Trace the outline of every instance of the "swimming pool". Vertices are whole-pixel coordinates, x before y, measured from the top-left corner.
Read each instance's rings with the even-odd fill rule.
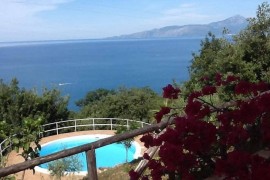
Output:
[[[97,134],[93,135],[89,135],[75,136],[67,138],[64,138],[56,140],[43,144],[40,153],[40,157],[45,156],[62,150],[71,148],[92,142],[111,136],[112,135],[106,135]],[[114,143],[100,148],[96,149],[96,162],[97,168],[102,167],[112,167],[119,164],[126,162],[126,150],[123,144]],[[131,148],[128,149],[128,160],[129,162],[139,157],[140,156],[141,148],[137,142],[133,142]],[[86,174],[87,172],[86,156],[85,153],[80,153],[75,157],[78,157],[83,167],[79,174]],[[47,163],[34,168],[37,171],[42,172],[47,174],[50,172],[46,169],[49,167]]]

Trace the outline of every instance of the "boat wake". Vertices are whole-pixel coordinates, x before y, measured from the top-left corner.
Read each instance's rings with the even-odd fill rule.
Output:
[[[61,86],[70,85],[73,83],[60,83],[57,85]]]

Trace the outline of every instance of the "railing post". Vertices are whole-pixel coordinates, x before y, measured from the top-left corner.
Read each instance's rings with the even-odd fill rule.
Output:
[[[10,135],[9,137],[9,148],[13,147],[12,146],[12,140]]]
[[[95,130],[95,125],[94,118],[92,119],[93,121],[93,130]]]
[[[56,121],[56,126],[57,136],[58,134],[58,123]]]
[[[111,129],[112,131],[112,118],[110,118]]]
[[[95,149],[93,149],[93,146],[90,150],[86,151],[87,164],[88,174],[88,179],[91,180],[96,180],[98,179],[97,174],[96,162]]]
[[[0,144],[0,150],[1,154],[0,152],[1,158],[3,157],[2,150],[2,144]]]
[[[127,120],[127,130],[131,129],[129,127],[129,120],[127,118],[126,122]]]
[[[76,122],[77,122],[76,118],[74,121],[75,131],[76,133],[77,130],[77,126],[76,128],[77,124]]]

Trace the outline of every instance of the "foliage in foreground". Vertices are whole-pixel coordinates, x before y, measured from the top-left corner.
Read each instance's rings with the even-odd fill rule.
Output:
[[[270,84],[262,82],[257,83],[253,83],[241,80],[237,77],[233,76],[222,77],[218,76],[215,83],[211,85],[206,81],[204,87],[199,91],[194,92],[189,95],[185,109],[185,117],[170,113],[175,107],[163,107],[160,111],[161,117],[170,116],[176,123],[172,125],[169,125],[164,133],[157,137],[150,133],[141,138],[146,147],[161,146],[158,153],[159,159],[152,159],[145,153],[144,158],[149,160],[148,167],[152,173],[141,178],[146,180],[150,177],[157,180],[166,175],[173,179],[177,178],[186,179],[201,179],[216,176],[216,178],[241,179],[270,179],[270,167],[269,156],[262,156],[263,151],[269,152],[270,144]],[[203,97],[212,96],[225,87],[229,87],[230,90],[227,89],[226,93],[230,94],[234,101],[221,106],[217,105],[210,101],[205,101]],[[163,98],[177,99],[180,90],[169,85],[164,90]],[[129,171],[132,179],[138,179],[140,175],[133,171]],[[212,121],[209,121],[211,116]]]
[[[140,177],[140,175],[132,170],[130,174],[131,179],[160,179],[166,175],[171,179],[204,179],[209,177],[217,179],[270,179],[270,163],[269,159],[270,139],[270,86],[269,82],[270,66],[270,7],[268,3],[264,3],[259,6],[256,18],[250,18],[248,27],[239,34],[233,37],[233,41],[225,38],[216,38],[211,32],[208,37],[202,42],[199,54],[194,54],[192,64],[190,68],[191,80],[186,83],[182,92],[177,88],[170,85],[164,88],[163,98],[174,100],[182,96],[186,98],[186,104],[184,108],[185,115],[176,112],[174,106],[170,104],[163,108],[155,115],[158,123],[165,117],[174,121],[174,125],[168,125],[165,132],[158,137],[155,136],[151,133],[144,135],[141,140],[144,142],[146,147],[161,146],[158,154],[158,158],[152,159],[145,153],[144,158],[149,160],[148,167],[151,173]],[[213,101],[213,97],[217,97],[217,101]]]

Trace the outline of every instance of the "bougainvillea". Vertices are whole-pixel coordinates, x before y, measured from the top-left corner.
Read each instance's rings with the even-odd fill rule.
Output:
[[[160,179],[163,177],[172,179],[176,178],[185,179],[203,179],[209,177],[214,177],[218,179],[270,179],[270,158],[265,151],[269,154],[270,142],[270,88],[269,84],[263,82],[253,83],[244,81],[232,75],[224,77],[220,74],[216,74],[215,83],[207,83],[207,78],[202,78],[206,85],[199,91],[191,93],[187,98],[186,105],[184,109],[185,115],[181,115],[170,114],[173,107],[162,107],[155,117],[158,123],[166,118],[173,118],[173,124],[166,127],[166,130],[159,135],[152,133],[144,135],[141,139],[147,148],[155,146],[160,146],[157,156],[152,159],[146,154],[143,157],[149,161],[147,166],[150,172],[145,175],[141,175],[134,171],[130,171],[130,179]],[[169,84],[164,90],[163,97],[170,99],[176,99],[180,96],[181,91]],[[214,104],[209,97],[219,95],[222,93],[230,94],[230,101],[226,105]]]

